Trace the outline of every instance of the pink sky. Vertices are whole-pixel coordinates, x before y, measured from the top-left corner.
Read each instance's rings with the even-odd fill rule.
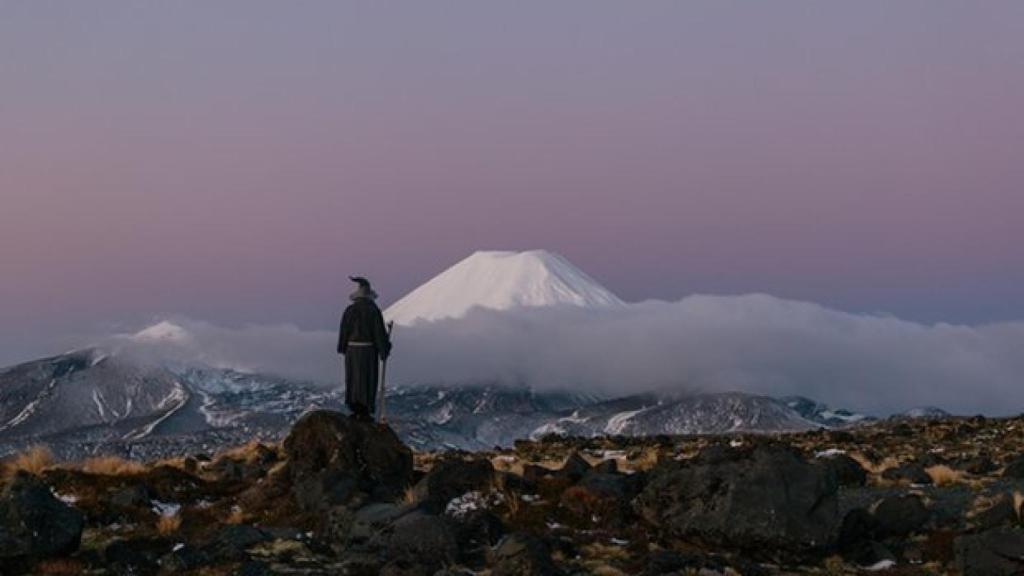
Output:
[[[352,272],[371,276],[389,302],[475,249],[544,248],[560,252],[625,299],[675,299],[690,293],[768,292],[854,311],[886,312],[921,321],[986,322],[1024,318],[1024,6],[1019,2],[696,3],[544,2],[319,3],[201,2],[148,5],[97,1],[88,3],[17,3],[3,6],[0,24],[0,364],[59,350],[63,336],[137,324],[158,315],[179,314],[216,322],[293,322],[312,329],[333,326]]]

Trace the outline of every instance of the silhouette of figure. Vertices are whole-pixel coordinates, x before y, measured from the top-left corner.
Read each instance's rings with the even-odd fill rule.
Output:
[[[391,343],[386,329],[381,311],[375,302],[377,295],[372,289],[368,280],[361,277],[349,277],[359,287],[350,295],[351,303],[345,310],[341,321],[337,352],[345,356],[345,402],[356,418],[362,420],[370,420],[370,414],[375,410],[378,388],[378,378],[379,362],[387,358],[391,350]]]

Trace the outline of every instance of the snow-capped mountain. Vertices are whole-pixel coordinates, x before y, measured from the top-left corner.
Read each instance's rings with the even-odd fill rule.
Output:
[[[252,375],[225,369],[166,365],[136,360],[113,351],[90,348],[15,366],[0,372],[0,455],[38,442],[53,445],[57,452],[76,457],[95,452],[113,452],[129,456],[150,457],[182,452],[198,443],[202,449],[215,449],[221,441],[228,445],[251,437],[274,438],[308,408],[339,404],[338,395],[306,384],[266,375]],[[168,440],[154,450],[150,443],[157,439]],[[212,433],[220,439],[206,440]]]
[[[400,324],[462,317],[473,307],[503,310],[520,307],[569,305],[587,307],[618,306],[624,304],[619,298],[561,256],[544,250],[521,251],[478,251],[452,266],[396,302],[384,312],[386,318]]]
[[[228,369],[137,361],[133,356],[91,348],[15,366],[0,372],[0,456],[41,442],[49,445],[62,457],[77,458],[101,452],[145,459],[216,450],[257,438],[269,440],[280,438],[304,411],[316,408],[342,409],[341,388],[328,389],[264,374],[249,374]],[[847,426],[867,418],[833,419],[831,414],[851,414],[806,400],[782,399],[739,393],[695,394],[636,394],[618,398],[605,398],[589,394],[482,385],[463,387],[419,386],[388,389],[387,419],[405,441],[419,450],[454,448],[474,450],[510,445],[517,439],[553,434],[578,436],[689,434],[731,432],[778,432]]]
[[[876,420],[874,417],[843,409],[834,409],[826,405],[801,396],[790,396],[779,399],[804,418],[822,426],[831,427],[839,427],[870,422]]]

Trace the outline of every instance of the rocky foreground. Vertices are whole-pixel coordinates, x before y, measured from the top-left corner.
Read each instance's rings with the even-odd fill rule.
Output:
[[[581,439],[550,437],[489,454],[458,452],[415,454],[387,427],[353,421],[336,412],[318,411],[303,416],[280,446],[255,443],[210,458],[197,456],[144,465],[108,458],[54,466],[38,451],[5,461],[0,507],[0,574],[188,574],[517,575],[848,574],[857,573],[1003,575],[1024,574],[1024,529],[1021,524],[1024,483],[1024,419],[952,418],[879,423],[849,431],[817,431],[782,436],[746,435]]]

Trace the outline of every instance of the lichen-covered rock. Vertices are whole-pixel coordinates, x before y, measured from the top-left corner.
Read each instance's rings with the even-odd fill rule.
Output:
[[[880,537],[885,538],[896,536],[904,536],[921,528],[927,521],[929,517],[929,511],[919,496],[912,494],[884,497],[874,508],[873,515],[877,523],[877,532]]]
[[[425,477],[417,484],[415,491],[418,499],[427,507],[436,512],[441,512],[452,499],[473,491],[487,492],[494,487],[496,478],[493,466],[489,460],[483,459],[464,460],[460,458],[450,458],[437,463]]]
[[[78,548],[85,518],[79,511],[55,498],[48,487],[29,474],[17,473],[0,495],[0,559],[25,557],[40,558],[71,553]]]
[[[822,464],[832,470],[835,475],[839,486],[846,487],[852,487],[865,486],[867,479],[867,473],[861,464],[851,457],[845,454],[836,454],[822,459]]]
[[[776,446],[761,446],[752,450],[697,458],[694,463],[666,463],[652,471],[648,483],[635,502],[641,515],[669,538],[694,540],[746,550],[757,555],[773,556],[777,553],[800,553],[823,550],[833,543],[839,526],[836,479],[828,469],[807,462],[794,450]]]
[[[428,569],[429,574],[456,561],[458,554],[458,544],[453,530],[443,517],[417,511],[404,515],[395,521],[386,535],[380,540],[387,559],[409,559],[419,566]]]
[[[305,510],[318,510],[349,502],[357,493],[364,493],[376,500],[397,499],[411,482],[413,475],[413,459],[411,450],[403,444],[389,427],[369,422],[359,422],[337,412],[321,410],[307,413],[295,424],[283,444],[288,461],[286,474],[293,486],[293,495],[298,505]]]
[[[557,576],[560,572],[552,561],[549,548],[544,541],[534,536],[523,533],[515,533],[503,538],[492,553],[493,561],[492,576]]]
[[[1014,576],[1024,573],[1024,531],[1008,528],[999,528],[980,533],[961,536],[954,541],[957,568],[961,574],[973,576]]]

